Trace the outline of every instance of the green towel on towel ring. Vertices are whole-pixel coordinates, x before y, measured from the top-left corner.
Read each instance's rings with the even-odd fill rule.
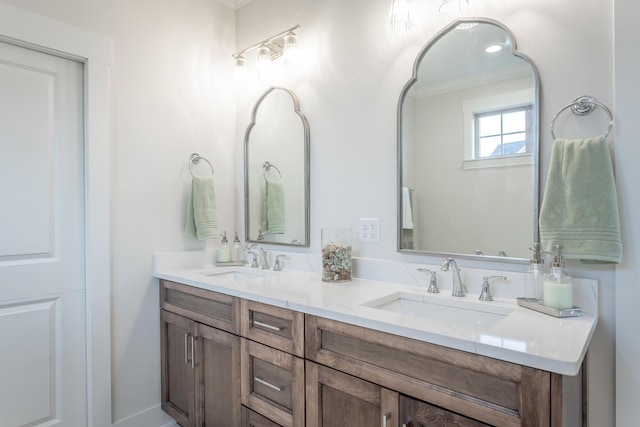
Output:
[[[539,220],[541,242],[545,251],[552,252],[555,245],[561,245],[562,255],[567,259],[579,259],[584,263],[620,263],[622,254],[618,206],[612,163],[607,142],[604,135],[592,138],[572,140],[558,139],[554,142],[549,170]]]
[[[263,230],[270,234],[284,234],[286,229],[285,222],[285,213],[284,192],[282,184],[280,181],[265,180],[265,194],[263,208]]]
[[[214,186],[213,176],[194,176],[192,180],[192,188],[188,198],[185,233],[200,240],[218,237],[220,234],[218,229],[216,200]]]

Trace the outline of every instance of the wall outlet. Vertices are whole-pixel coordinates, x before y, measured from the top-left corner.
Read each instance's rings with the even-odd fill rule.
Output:
[[[379,218],[360,218],[359,237],[360,242],[378,243],[380,240],[380,222]]]

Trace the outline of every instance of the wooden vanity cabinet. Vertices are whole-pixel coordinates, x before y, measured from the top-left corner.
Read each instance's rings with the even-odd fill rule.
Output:
[[[240,337],[230,332],[239,330],[239,300],[225,295],[164,281],[161,284],[161,349],[162,409],[174,418],[182,427],[196,427],[239,426],[241,422],[240,377]],[[228,331],[212,327],[199,321],[225,327]]]
[[[305,353],[307,359],[411,397],[437,408],[446,408],[438,412],[434,409],[426,416],[437,419],[463,419],[471,426],[480,425],[538,427],[560,427],[562,423],[561,406],[561,376],[556,374],[391,334],[314,316],[307,315],[305,321],[306,326]],[[314,388],[308,370],[307,379],[307,393]],[[395,418],[403,421],[396,413]],[[418,405],[423,412],[425,407]]]
[[[562,427],[562,376],[553,373],[383,332],[163,280],[161,284],[162,408],[184,427],[204,426],[245,427],[368,427],[373,426],[396,427],[449,426]]]

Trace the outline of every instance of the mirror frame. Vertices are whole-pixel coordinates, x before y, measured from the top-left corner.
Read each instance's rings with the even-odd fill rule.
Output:
[[[290,90],[283,87],[272,86],[258,99],[252,110],[250,122],[245,131],[244,144],[244,196],[245,242],[298,247],[310,247],[310,133],[308,121],[305,116],[300,110],[300,104],[296,95]],[[293,111],[301,120],[304,132],[304,193],[304,222],[305,228],[304,235],[305,241],[301,244],[278,242],[271,242],[267,240],[251,240],[249,232],[250,219],[249,180],[249,144],[251,132],[256,123],[256,118],[258,110],[261,104],[268,95],[275,90],[283,91],[291,97],[293,102]]]
[[[516,40],[510,29],[500,22],[489,18],[470,17],[457,19],[446,26],[432,37],[419,52],[413,64],[412,76],[402,89],[397,106],[397,161],[398,175],[397,198],[397,251],[403,253],[448,257],[448,256],[465,259],[523,263],[529,262],[528,258],[507,257],[469,254],[440,252],[402,248],[402,198],[403,176],[402,162],[403,158],[402,128],[403,118],[403,105],[409,90],[418,80],[418,74],[421,61],[434,44],[459,25],[471,23],[482,23],[496,26],[503,30],[511,41],[511,54],[527,62],[532,68],[534,80],[534,97],[535,101],[534,116],[536,120],[536,125],[533,129],[533,150],[534,158],[533,165],[534,218],[532,243],[539,243],[539,226],[538,228],[540,175],[539,171],[540,163],[539,159],[540,153],[540,80],[537,68],[530,58],[517,50]]]

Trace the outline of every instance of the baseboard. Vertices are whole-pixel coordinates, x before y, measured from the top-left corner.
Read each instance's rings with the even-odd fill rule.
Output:
[[[179,425],[171,417],[161,410],[161,406],[157,405],[146,409],[137,413],[124,418],[112,424],[112,427],[173,427]]]

